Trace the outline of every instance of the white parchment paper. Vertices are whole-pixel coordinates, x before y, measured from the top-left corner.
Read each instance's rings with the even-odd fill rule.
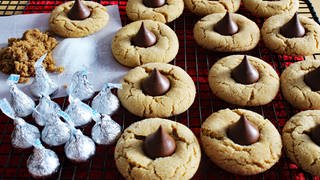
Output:
[[[95,55],[97,56],[96,61],[91,64],[87,69],[89,73],[88,76],[89,81],[93,84],[96,91],[99,91],[102,87],[104,83],[109,82],[117,83],[129,69],[117,63],[117,61],[113,58],[111,50],[111,42],[113,37],[117,30],[118,30],[122,27],[118,7],[116,4],[111,6],[107,6],[107,11],[110,16],[108,24],[100,31],[90,36],[86,37],[96,42]],[[48,19],[51,14],[31,14],[29,15],[17,15],[5,17],[0,17],[0,22],[1,26],[0,31],[0,47],[4,47],[7,46],[7,39],[13,37],[20,38],[26,30],[36,28],[40,29],[42,31],[46,31],[48,28]],[[66,91],[64,86],[69,84],[72,74],[64,73],[58,74],[50,74],[50,76],[60,87],[59,92],[54,98],[66,96]],[[10,96],[8,87],[6,83],[8,76],[0,72],[0,98],[9,98]],[[26,94],[31,95],[29,89],[29,85],[33,80],[32,78],[28,84],[18,85]],[[64,39],[57,39],[60,41]],[[77,59],[73,60],[77,62]]]

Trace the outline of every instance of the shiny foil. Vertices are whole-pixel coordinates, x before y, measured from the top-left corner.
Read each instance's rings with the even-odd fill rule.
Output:
[[[121,126],[110,118],[111,117],[107,115],[103,115],[103,118],[94,125],[91,132],[92,139],[98,144],[103,145],[108,145],[113,143],[118,139],[121,134]]]
[[[51,95],[55,93],[58,89],[58,85],[50,78],[42,65],[40,66],[35,68],[35,76],[34,80],[30,86],[30,90],[32,94],[36,97],[41,97],[42,94],[47,95]]]
[[[87,78],[87,73],[84,71],[76,71],[78,72],[74,73],[71,81],[70,86],[68,90],[70,95],[81,100],[85,100],[90,98],[94,93],[93,86],[89,82]]]
[[[44,178],[56,173],[60,165],[58,157],[55,152],[49,149],[47,149],[42,146],[34,148],[33,152],[29,157],[27,161],[27,167],[29,172],[33,177],[38,178]]]
[[[25,122],[24,120],[20,118],[16,118],[14,121],[15,126],[13,131],[11,135],[11,142],[14,148],[21,148],[23,149],[32,147],[32,142],[36,141],[35,140],[40,138],[40,133],[37,127]]]
[[[39,103],[36,107],[33,113],[32,114],[33,118],[34,118],[36,123],[40,126],[44,126],[47,119],[49,115],[56,112],[61,109],[60,108],[58,104],[52,101],[51,100],[49,96],[41,96],[40,100],[39,98]]]
[[[71,160],[77,162],[82,162],[87,161],[90,157],[94,155],[95,151],[95,145],[93,141],[88,137],[82,134],[83,133],[79,130],[76,130],[73,135],[72,134],[70,140],[66,143],[64,148],[66,157]]]
[[[42,141],[51,146],[57,146],[61,145],[65,143],[70,139],[71,131],[68,125],[60,120],[60,119],[56,114],[52,114],[48,119],[46,123],[44,128],[41,133],[41,137]]]
[[[31,114],[32,114],[33,110],[35,106],[35,102],[28,96],[23,92],[15,85],[13,85],[10,87],[11,101],[11,105],[14,110],[15,111],[17,116],[21,117],[25,117]]]
[[[91,110],[87,108],[82,104],[85,104],[78,99],[75,100],[71,100],[70,104],[67,108],[65,112],[68,114],[73,121],[75,127],[78,127],[83,126],[91,122],[92,118],[92,114]]]
[[[99,93],[93,100],[92,103],[92,108],[94,109],[98,112],[102,114],[106,114],[110,115],[112,114],[119,108],[120,104],[118,98],[112,93],[110,88],[103,88]]]

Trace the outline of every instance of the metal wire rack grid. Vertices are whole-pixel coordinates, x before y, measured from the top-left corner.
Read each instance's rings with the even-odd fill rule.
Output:
[[[200,18],[195,16],[186,9],[182,16],[168,25],[178,34],[180,48],[177,56],[172,63],[185,69],[194,81],[197,89],[197,95],[195,101],[188,111],[178,116],[170,118],[186,125],[199,137],[201,124],[211,113],[226,108],[239,108],[237,106],[226,103],[216,97],[212,94],[208,84],[208,74],[210,67],[220,58],[231,54],[229,53],[216,53],[207,51],[197,45],[194,40],[192,30],[194,25]],[[113,156],[114,146],[97,146],[97,150],[96,154],[92,159],[85,163],[79,164],[74,164],[64,157],[63,147],[52,148],[59,156],[61,166],[59,170],[55,175],[50,178],[55,179],[122,179],[116,168]],[[315,177],[303,171],[290,161],[284,153],[278,163],[269,170],[261,174],[247,177],[243,177],[231,174],[219,168],[215,165],[202,152],[202,160],[198,171],[192,179],[303,179],[320,179],[320,177]],[[13,125],[10,119],[1,114],[0,117],[0,150],[0,179],[31,179],[26,167],[26,161],[32,150],[20,150],[12,148],[10,141],[11,133],[13,129]],[[276,98],[268,105],[256,107],[244,107],[260,114],[269,119],[277,128],[280,133],[286,121],[293,115],[299,111],[286,102],[280,92],[279,92]],[[0,2],[0,15],[8,15],[26,13],[38,13],[49,12],[56,6],[64,2],[60,0],[54,0],[6,1],[4,0]],[[278,55],[270,52],[261,42],[255,49],[246,53],[258,57],[272,65],[279,75],[289,65],[294,62],[306,59],[305,57],[299,56],[295,57]],[[131,114],[121,107],[113,117],[124,129],[134,122],[142,119]],[[309,0],[300,0],[300,5],[299,14],[305,15],[316,20],[319,24],[319,20]],[[118,5],[123,25],[131,22],[127,19],[125,11],[126,1],[121,0],[115,1],[110,1],[98,0],[98,2],[104,5]],[[252,17],[246,10],[240,8],[240,13],[245,15],[256,22],[261,27],[264,19]],[[64,108],[69,104],[65,98],[55,99]],[[92,124],[82,129],[86,135],[90,135]],[[316,59],[320,54],[316,54],[307,58]],[[26,121],[33,122],[30,117]]]

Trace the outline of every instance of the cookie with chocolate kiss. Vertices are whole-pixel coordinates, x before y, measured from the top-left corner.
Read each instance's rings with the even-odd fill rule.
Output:
[[[305,29],[301,23],[298,17],[298,15],[296,12],[293,17],[284,25],[280,28],[280,34],[286,37],[286,38],[290,38],[303,37],[305,34]]]
[[[317,125],[317,126],[311,129],[310,134],[311,139],[319,146],[320,146],[320,125]]]
[[[90,17],[91,13],[91,10],[80,0],[75,0],[75,1],[72,7],[68,13],[67,16],[68,14],[69,19],[74,20],[83,20],[89,17]]]
[[[132,42],[135,46],[144,47],[146,48],[154,45],[157,41],[157,39],[154,33],[153,33],[145,27],[144,22],[142,22],[139,30],[135,37],[133,38]]]
[[[238,32],[239,28],[235,21],[232,18],[229,12],[227,12],[223,18],[218,22],[217,23],[214,27],[214,31],[215,31],[222,35],[229,36],[234,34]]]
[[[160,96],[166,93],[170,88],[170,81],[167,77],[163,75],[155,68],[154,68],[150,75],[142,81],[142,85],[141,86],[144,93],[151,96]]]
[[[259,73],[255,67],[251,64],[246,55],[245,55],[241,63],[236,67],[232,70],[231,75],[234,80],[239,83],[244,84],[252,84],[258,81],[259,79]]]
[[[319,83],[320,77],[320,67],[316,68],[316,69],[311,71],[304,75],[304,81],[312,90],[313,91],[319,91],[320,89],[320,81]]]

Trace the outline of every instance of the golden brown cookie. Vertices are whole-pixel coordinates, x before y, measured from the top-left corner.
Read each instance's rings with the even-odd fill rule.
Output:
[[[115,156],[116,165],[120,173],[127,179],[134,179],[138,180],[145,179],[177,179],[186,180],[191,179],[197,170],[201,159],[201,151],[197,139],[192,132],[187,127],[180,123],[164,119],[156,118],[150,118],[131,124],[123,133],[117,143],[114,156]],[[143,144],[145,137],[156,131],[160,125],[175,139],[176,147],[174,154],[170,156],[153,159],[149,158],[143,151]]]
[[[282,136],[284,147],[286,153],[290,159],[292,161],[304,170],[316,176],[320,176],[320,163],[319,159],[320,155],[320,146],[315,143],[310,136],[311,130],[320,124],[320,110],[309,110],[298,113],[292,117],[290,119],[285,125],[283,129]]]
[[[265,21],[261,30],[262,40],[263,38],[264,43],[270,50],[275,52],[279,54],[292,55],[305,55],[303,56],[311,55],[317,52],[319,52],[320,48],[318,44],[320,41],[320,26],[313,20],[307,17],[300,15],[299,19],[301,23],[305,29],[306,34],[302,37],[294,38],[287,38],[283,36],[280,32],[280,28],[289,21],[292,17],[292,15],[285,13],[283,14],[276,15],[269,18]]]
[[[242,0],[219,0],[215,1],[209,0],[184,0],[186,7],[192,12],[198,15],[203,16],[214,13],[223,13],[228,11],[229,12],[235,12],[239,9],[241,1]]]
[[[116,60],[120,63],[126,66],[131,67],[135,67],[144,64],[152,62],[160,62],[167,63],[173,60],[178,53],[179,45],[178,39],[174,31],[169,27],[163,23],[150,20],[139,21],[133,22],[125,26],[118,31],[114,37],[112,41],[112,52]],[[139,30],[142,22],[143,22],[147,29],[151,31],[157,38],[157,42],[152,46],[146,48],[133,45],[132,40]]]
[[[167,23],[172,21],[178,18],[183,12],[184,7],[184,3],[183,0],[166,0],[166,4],[160,7],[155,8],[147,7],[143,2],[143,0],[129,0],[127,1],[126,10],[127,16],[133,21],[150,19],[151,20],[158,21],[163,23]]]
[[[82,1],[91,11],[91,15],[87,18],[83,20],[72,20],[68,18],[67,14],[73,5],[73,1],[69,1],[58,6],[53,10],[49,19],[49,24],[50,30],[60,36],[65,37],[84,37],[92,34],[102,29],[108,23],[109,17],[105,7],[98,3],[90,1]]]
[[[213,93],[220,98],[229,103],[244,106],[253,106],[264,105],[272,101],[276,95],[279,89],[280,84],[278,75],[275,71],[269,64],[258,58],[251,56],[246,56],[252,65],[256,68],[259,73],[260,79],[255,83],[246,85],[246,84],[237,83],[231,76],[232,70],[240,64],[244,57],[243,55],[232,55],[223,58],[218,61],[211,67],[208,78],[210,87]]]
[[[142,117],[168,117],[182,113],[186,111],[192,104],[194,102],[196,91],[194,83],[190,76],[182,69],[180,67],[168,64],[160,63],[149,63],[144,65],[136,67],[128,72],[121,81],[122,85],[122,89],[118,89],[118,96],[121,103],[127,110],[136,115]],[[159,96],[151,96],[147,95],[142,91],[141,86],[141,82],[151,73],[154,68],[156,68],[164,75],[170,80],[170,90],[163,95]]]
[[[243,4],[246,9],[251,12],[254,16],[263,17],[267,18],[268,17],[278,14],[284,13],[293,14],[298,11],[299,5],[299,0],[279,0],[275,1],[269,0],[242,0]]]
[[[230,13],[232,18],[238,26],[239,28],[238,32],[232,35],[227,36],[220,34],[213,29],[219,21],[224,17],[226,13],[214,13],[204,17],[195,24],[193,31],[195,40],[198,44],[204,48],[215,51],[224,52],[238,52],[247,51],[253,49],[258,44],[260,37],[260,31],[256,23],[245,17],[239,14],[234,13]]]
[[[265,171],[272,167],[279,159],[281,155],[282,143],[280,134],[271,122],[260,115],[254,112],[242,109],[237,109],[233,110],[225,109],[214,113],[206,119],[201,128],[201,140],[203,149],[209,158],[218,166],[229,172],[242,175],[251,175],[260,173]],[[260,136],[258,141],[250,145],[240,145],[231,140],[228,136],[227,133],[229,127],[239,120],[241,115],[243,115],[259,129]]]

